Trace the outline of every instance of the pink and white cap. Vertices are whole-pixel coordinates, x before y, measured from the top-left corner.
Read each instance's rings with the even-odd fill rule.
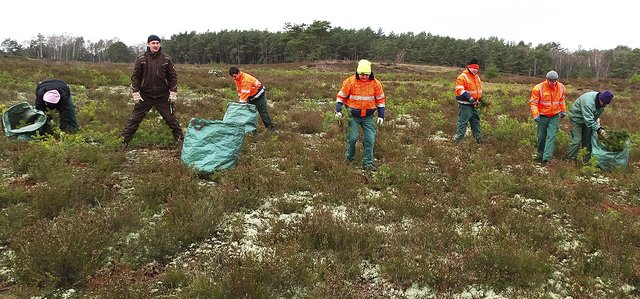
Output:
[[[58,91],[56,90],[49,90],[51,91],[47,91],[43,96],[43,100],[48,103],[55,104],[57,104],[58,103],[60,99],[60,95]]]

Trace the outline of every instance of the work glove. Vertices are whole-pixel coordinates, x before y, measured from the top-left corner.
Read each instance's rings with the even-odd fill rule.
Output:
[[[383,124],[384,120],[384,118],[382,118],[378,117],[377,120],[377,125],[379,125],[379,126]]]
[[[335,114],[335,118],[336,120],[340,120],[342,117],[342,113],[340,112],[336,112]]]
[[[470,97],[469,100],[470,103],[475,106],[478,104],[478,101],[472,97]]]
[[[599,135],[606,139],[608,138],[608,133],[603,129],[599,129],[598,131]]]
[[[567,113],[565,112],[560,112],[560,118],[562,118],[566,117]]]
[[[178,93],[176,92],[170,91],[169,97],[169,101],[174,102],[178,101],[177,100],[177,95]]]
[[[535,122],[539,122],[540,116],[537,116],[533,118]]]
[[[133,91],[132,96],[134,103],[136,103],[144,101],[140,94],[140,92],[134,92]]]

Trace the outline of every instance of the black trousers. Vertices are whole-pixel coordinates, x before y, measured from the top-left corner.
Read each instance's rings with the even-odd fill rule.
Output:
[[[129,143],[132,139],[140,124],[150,109],[155,107],[155,108],[163,118],[167,125],[171,128],[173,136],[175,141],[183,140],[184,134],[176,117],[172,110],[172,108],[167,96],[166,98],[152,99],[146,99],[143,101],[138,101],[135,105],[130,117],[127,122],[122,132],[122,136],[124,137],[124,143]]]

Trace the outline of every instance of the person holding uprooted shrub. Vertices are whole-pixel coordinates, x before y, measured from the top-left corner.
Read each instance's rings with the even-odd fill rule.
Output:
[[[353,75],[344,80],[341,88],[337,95],[336,102],[336,110],[335,115],[336,119],[342,119],[342,109],[343,105],[347,107],[350,113],[348,128],[346,147],[346,159],[349,163],[355,159],[355,148],[359,133],[360,126],[363,132],[363,153],[362,166],[364,170],[375,171],[376,169],[373,159],[373,154],[376,131],[375,122],[379,126],[383,124],[384,120],[385,106],[386,97],[384,93],[382,83],[374,77],[371,66],[371,62],[364,60],[359,60],[355,75]],[[374,122],[374,114],[377,110],[377,117]]]
[[[237,88],[237,92],[239,97],[239,102],[244,103],[249,103],[255,105],[259,115],[265,127],[271,131],[275,131],[275,127],[269,115],[267,107],[267,102],[265,86],[261,82],[251,75],[238,69],[236,66],[229,68],[229,75],[232,77]]]
[[[565,102],[566,92],[566,88],[562,83],[558,82],[558,73],[552,70],[547,73],[545,81],[534,86],[531,91],[530,102],[530,111],[533,118],[537,125],[537,156],[536,161],[546,164],[551,160],[555,147],[555,141],[559,126],[559,118],[566,118],[566,106]]]
[[[48,79],[38,83],[35,92],[36,96],[35,105],[35,109],[40,110],[46,113],[51,110],[58,110],[60,117],[60,122],[59,127],[63,132],[70,133],[78,132],[79,128],[77,121],[75,108],[69,86],[66,82],[58,79]],[[46,131],[51,131],[47,123]],[[48,120],[51,119],[49,115]]]
[[[583,94],[576,99],[569,111],[569,118],[571,125],[571,133],[572,137],[568,152],[567,158],[571,160],[575,160],[581,147],[587,149],[588,154],[586,160],[590,157],[592,150],[591,137],[594,132],[607,139],[608,134],[600,125],[599,118],[604,112],[604,108],[611,103],[614,97],[613,92],[606,90],[602,92],[591,91]]]

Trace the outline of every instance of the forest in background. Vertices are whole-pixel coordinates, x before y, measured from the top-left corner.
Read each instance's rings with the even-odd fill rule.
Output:
[[[311,24],[298,24],[286,23],[283,31],[273,32],[254,30],[223,30],[216,32],[197,33],[193,31],[175,34],[162,42],[163,51],[172,56],[176,63],[197,64],[267,64],[327,60],[352,60],[367,59],[380,62],[409,63],[460,67],[465,65],[472,56],[478,58],[482,67],[491,75],[500,72],[531,76],[541,76],[551,69],[557,70],[562,78],[617,78],[628,79],[633,83],[640,80],[640,49],[623,46],[604,50],[596,49],[569,51],[556,42],[534,45],[521,41],[517,43],[494,37],[477,39],[457,39],[424,32],[392,33],[386,34],[380,29],[374,30],[369,27],[362,29],[347,29],[332,26],[329,21],[315,21]],[[127,45],[117,39],[93,41],[87,41],[82,37],[63,35],[45,36],[39,33],[36,38],[24,44],[10,38],[4,39],[0,45],[0,53],[43,59],[53,59],[67,61],[117,62],[132,62],[136,54],[145,50],[146,44]]]

